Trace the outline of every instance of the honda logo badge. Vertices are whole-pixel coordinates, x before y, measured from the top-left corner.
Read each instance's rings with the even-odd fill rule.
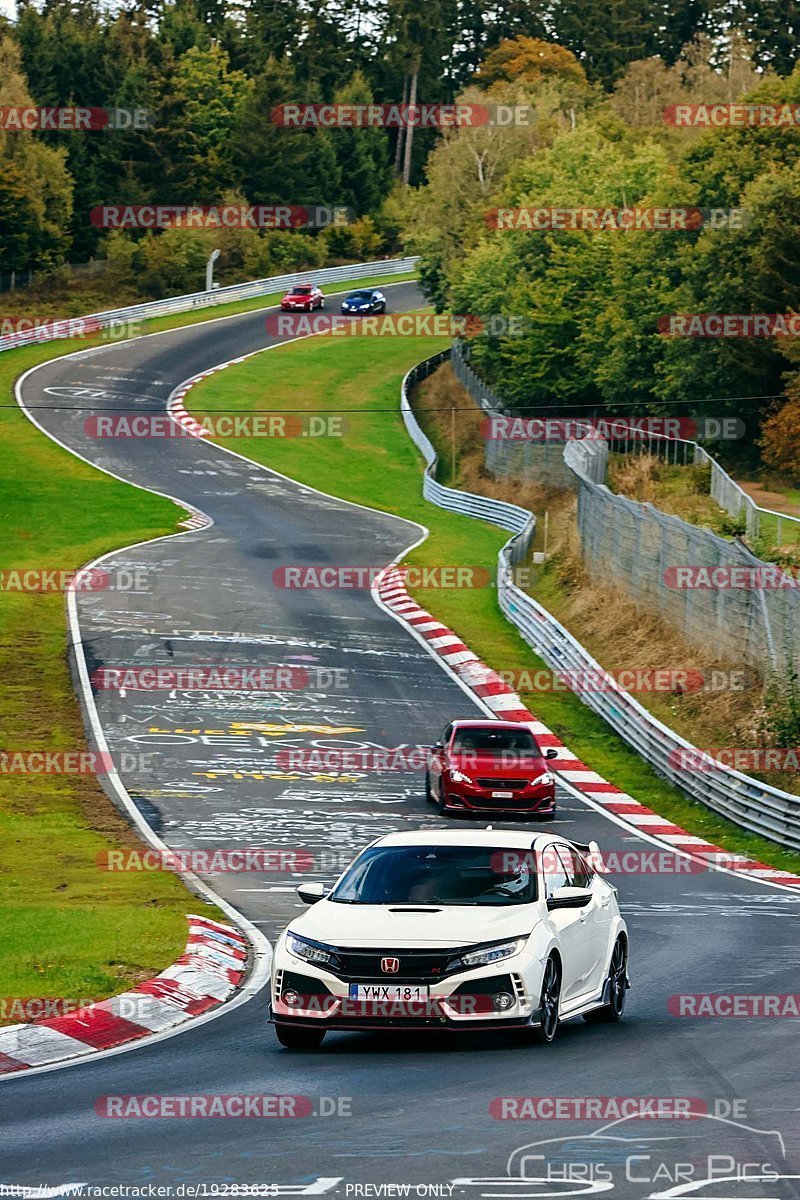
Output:
[[[386,957],[381,959],[380,967],[383,973],[395,974],[399,972],[400,962],[398,958]]]

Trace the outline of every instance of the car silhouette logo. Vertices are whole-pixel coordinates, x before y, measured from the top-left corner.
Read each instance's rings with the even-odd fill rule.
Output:
[[[383,957],[380,963],[382,973],[395,974],[399,972],[400,962],[398,958],[390,957]]]

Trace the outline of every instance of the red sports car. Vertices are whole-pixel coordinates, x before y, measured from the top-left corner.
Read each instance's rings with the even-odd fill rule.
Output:
[[[555,814],[555,779],[544,760],[555,758],[558,752],[552,748],[542,751],[530,729],[521,723],[495,720],[458,720],[447,725],[440,740],[432,747],[426,777],[426,797],[442,814],[462,812],[526,814],[549,818]]]
[[[282,311],[310,311],[324,308],[324,296],[320,288],[314,285],[296,285],[282,297],[280,305]]]

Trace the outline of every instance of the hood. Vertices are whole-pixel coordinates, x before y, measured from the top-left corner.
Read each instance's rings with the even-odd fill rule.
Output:
[[[294,933],[341,948],[353,947],[395,949],[419,947],[456,947],[528,934],[540,918],[538,905],[481,906],[363,905],[342,904],[321,900],[289,924]]]
[[[481,776],[500,778],[533,778],[549,769],[545,759],[535,755],[527,755],[514,761],[509,757],[504,761],[503,757],[487,753],[473,752],[454,753],[448,754],[448,764],[461,770],[472,777]]]

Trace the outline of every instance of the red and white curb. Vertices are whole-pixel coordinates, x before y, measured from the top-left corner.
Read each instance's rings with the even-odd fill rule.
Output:
[[[197,530],[209,528],[214,523],[211,519],[199,510],[189,509],[189,514],[185,519],[178,523],[178,527],[187,530]]]
[[[682,852],[707,864],[754,877],[763,882],[792,886],[800,886],[800,877],[726,850],[690,833],[666,819],[604,779],[573,754],[556,735],[527,708],[512,688],[474,654],[456,634],[408,595],[402,568],[390,567],[378,578],[376,588],[379,598],[392,614],[413,630],[475,696],[500,719],[524,722],[530,726],[541,747],[557,749],[557,756],[552,762],[552,768],[570,787],[619,820],[676,851]]]
[[[192,387],[203,379],[224,368],[228,364],[222,364],[198,374],[183,382],[173,391],[168,399],[166,407],[168,415],[190,436],[202,439],[211,436],[210,430],[206,428],[187,412],[184,399]],[[189,516],[179,523],[179,528],[190,530],[199,530],[209,528],[214,522],[199,510],[189,509]],[[248,355],[232,361],[241,362]]]
[[[232,365],[239,364],[259,353],[268,347],[263,347],[257,350],[226,362],[218,364],[183,381],[169,396],[166,407],[168,415],[183,428],[188,435],[199,438],[207,438],[211,436],[211,431],[200,423],[186,410],[185,399],[190,390],[198,383],[216,373]]]
[[[88,1055],[140,1039],[178,1025],[223,1003],[237,990],[247,972],[248,941],[237,928],[199,916],[189,915],[189,931],[186,950],[177,961],[157,976],[113,997],[63,1015],[0,1029],[0,1075]]]

